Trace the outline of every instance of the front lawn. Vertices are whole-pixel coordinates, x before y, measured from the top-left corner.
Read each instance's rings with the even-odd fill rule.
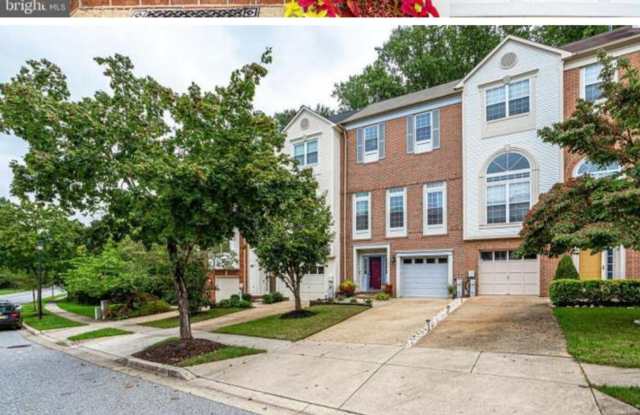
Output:
[[[610,386],[605,385],[595,387],[600,391],[617,399],[627,403],[635,408],[640,409],[640,387],[630,387]]]
[[[217,307],[209,310],[197,313],[191,316],[191,323],[194,323],[215,318],[236,312],[246,310],[246,308],[224,307]],[[161,328],[161,329],[178,327],[180,324],[179,317],[171,317],[169,318],[141,323],[140,325],[157,328]]]
[[[223,327],[213,332],[220,333],[233,334],[293,341],[300,340],[343,321],[355,315],[368,309],[368,307],[352,305],[316,305],[305,309],[315,313],[312,316],[303,318],[290,318],[284,319],[279,315],[270,316],[244,323]]]
[[[93,319],[95,318],[95,312],[94,310],[96,306],[92,305],[82,304],[74,302],[68,301],[59,301],[55,303],[62,309],[68,312],[87,317]]]
[[[78,341],[99,338],[104,337],[108,337],[121,335],[132,334],[132,332],[116,328],[104,328],[68,337],[69,340],[74,341]]]
[[[46,330],[84,326],[85,324],[73,321],[67,319],[51,313],[44,310],[43,317],[40,321],[33,304],[24,304],[21,311],[24,323],[37,330]]]
[[[640,326],[634,324],[634,320],[640,319],[640,308],[609,307],[605,308],[555,308],[554,312],[564,332],[567,341],[568,351],[577,359],[583,362],[605,365],[634,368],[640,368]]]

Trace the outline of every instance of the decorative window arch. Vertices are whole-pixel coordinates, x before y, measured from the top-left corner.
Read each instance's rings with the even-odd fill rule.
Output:
[[[595,178],[599,178],[604,177],[615,175],[621,172],[621,167],[619,163],[615,161],[605,165],[600,165],[593,162],[587,159],[584,159],[580,162],[579,162],[574,171],[574,177],[578,177],[586,175],[589,175]]]
[[[522,222],[532,204],[532,168],[531,163],[527,157],[518,151],[509,150],[495,156],[489,163],[485,171],[486,205],[486,224],[509,224]]]

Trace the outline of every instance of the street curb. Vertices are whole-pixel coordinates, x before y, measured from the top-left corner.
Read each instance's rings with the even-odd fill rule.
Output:
[[[162,376],[176,378],[188,381],[196,379],[198,377],[186,369],[148,361],[133,357],[116,357],[113,362],[121,365],[135,369],[152,372]]]

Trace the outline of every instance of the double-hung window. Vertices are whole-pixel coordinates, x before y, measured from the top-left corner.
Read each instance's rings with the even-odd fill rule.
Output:
[[[446,182],[434,182],[425,185],[424,208],[424,234],[443,234],[447,232],[447,209]]]
[[[371,237],[371,218],[370,214],[371,208],[370,197],[370,193],[366,192],[355,193],[353,199],[354,235],[354,239],[362,239]]]
[[[364,127],[357,128],[356,133],[356,159],[357,163],[369,163],[378,161],[385,158],[385,122],[371,125]]]
[[[583,87],[582,96],[586,101],[595,102],[599,100],[602,96],[602,92],[601,88],[602,82],[600,75],[603,67],[601,63],[597,63],[586,66],[583,70]]]
[[[486,106],[485,111],[487,121],[491,121],[509,117],[530,112],[530,83],[529,79],[525,79],[496,87],[487,89],[485,95]]]
[[[400,236],[406,236],[406,189],[402,188],[396,188],[387,190],[387,237]]]
[[[318,141],[319,140],[316,139],[294,144],[293,152],[294,154],[294,159],[298,162],[300,166],[313,165],[318,163]]]
[[[529,162],[524,156],[515,152],[507,152],[496,157],[488,166],[486,181],[486,224],[505,224],[522,222],[530,207],[531,201],[531,170]]]
[[[418,153],[430,150],[432,141],[432,112],[427,112],[415,116],[415,152]]]

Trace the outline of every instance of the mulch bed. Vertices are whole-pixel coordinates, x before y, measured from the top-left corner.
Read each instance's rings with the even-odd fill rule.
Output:
[[[281,315],[280,318],[283,319],[289,319],[306,318],[318,314],[314,312],[309,310],[301,310],[297,311],[295,310]]]
[[[133,354],[134,357],[162,364],[176,365],[186,359],[211,352],[226,346],[223,344],[204,339],[195,339],[187,341],[183,341],[176,339],[172,339],[150,347],[142,351]]]

